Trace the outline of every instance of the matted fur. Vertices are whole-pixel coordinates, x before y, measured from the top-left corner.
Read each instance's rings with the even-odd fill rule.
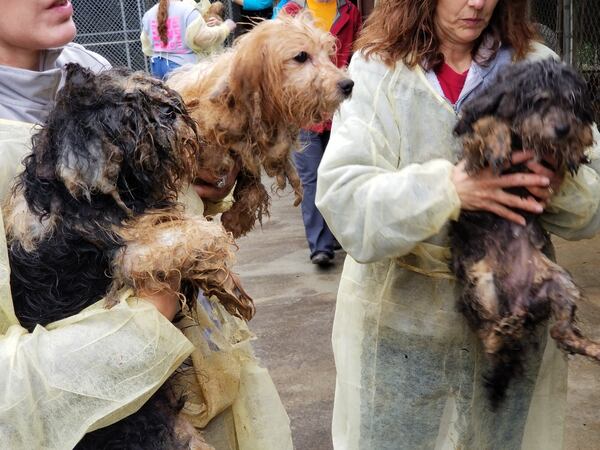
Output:
[[[218,297],[232,313],[249,319],[254,311],[251,298],[245,293],[231,270],[233,243],[231,235],[218,224],[207,222],[205,218],[184,215],[177,201],[179,190],[194,179],[201,153],[201,141],[196,131],[196,122],[189,116],[180,95],[145,73],[115,69],[97,75],[73,63],[66,66],[66,81],[44,127],[34,136],[32,153],[25,159],[25,170],[18,178],[5,209],[11,271],[11,287],[15,312],[22,325],[31,331],[37,324],[45,325],[76,313],[122,287],[167,288],[178,294],[192,309],[199,291]],[[170,395],[168,381],[140,411],[109,427],[89,434],[77,445],[78,450],[104,448],[166,450],[181,448],[207,448],[198,434],[177,416],[182,402]],[[153,286],[149,281],[160,280],[171,282]]]
[[[198,129],[207,146],[200,164],[214,173],[224,175],[229,172],[237,160],[242,164],[234,194],[234,205],[222,217],[222,224],[237,237],[246,234],[269,210],[270,196],[261,182],[261,169],[275,179],[276,190],[283,190],[289,182],[295,193],[295,206],[300,203],[302,196],[301,182],[290,160],[291,151],[296,148],[299,128],[320,123],[331,117],[339,105],[349,94],[351,83],[344,72],[331,62],[335,52],[335,37],[315,28],[309,15],[302,14],[294,18],[284,16],[275,20],[261,22],[251,31],[240,38],[231,50],[194,66],[175,71],[166,83],[182,95],[193,117],[201,118]]]
[[[117,253],[113,261],[113,299],[118,291],[126,286],[147,291],[160,291],[171,290],[180,294],[185,303],[183,284],[190,284],[202,290],[206,296],[216,295],[230,313],[248,320],[254,315],[254,305],[251,299],[243,289],[236,275],[226,268],[234,263],[234,242],[232,236],[224,231],[220,224],[208,221],[202,216],[190,216],[176,210],[149,212],[130,221],[116,231],[124,245]]]
[[[551,245],[549,236],[542,227],[538,216],[520,211],[528,223],[523,227],[489,212],[462,211],[458,221],[451,224],[452,268],[464,287],[460,302],[461,308],[480,339],[491,366],[486,381],[493,407],[497,406],[502,399],[512,377],[521,373],[523,356],[529,346],[534,345],[537,326],[554,316],[555,322],[550,333],[559,347],[569,353],[578,353],[600,361],[600,345],[585,338],[575,324],[576,305],[581,295],[570,274],[546,255]],[[463,138],[463,150],[467,171],[473,174],[488,166],[498,173],[502,172],[513,150],[532,149],[540,160],[549,156],[557,161],[558,171],[575,173],[581,164],[586,162],[585,152],[592,144],[592,111],[585,82],[572,68],[551,59],[534,63],[520,63],[507,67],[495,82],[464,106],[460,120],[454,132]],[[522,187],[509,192],[525,197],[532,195]],[[509,168],[507,172],[527,171],[526,167]]]

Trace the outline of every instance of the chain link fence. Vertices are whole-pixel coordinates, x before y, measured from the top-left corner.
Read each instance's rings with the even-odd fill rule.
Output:
[[[566,62],[575,65],[587,79],[593,99],[597,122],[600,122],[600,8],[597,0],[532,0],[532,16],[538,24],[538,28],[547,45],[556,50]]]
[[[78,31],[75,41],[87,48],[102,55],[114,66],[126,66],[135,70],[149,70],[148,60],[142,52],[140,38],[142,17],[145,12],[157,2],[157,0],[72,0],[74,11],[74,19]],[[232,16],[231,0],[221,0],[225,6],[225,19]],[[229,38],[226,44],[231,43]]]
[[[148,9],[144,0],[72,0],[74,11],[74,19],[78,31],[75,41],[89,49],[102,55],[114,66],[126,66],[136,70],[148,70],[148,62],[142,52],[140,39],[141,21],[143,14]]]

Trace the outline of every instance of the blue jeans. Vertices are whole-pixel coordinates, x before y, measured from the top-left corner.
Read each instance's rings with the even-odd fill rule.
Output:
[[[154,77],[164,80],[167,74],[176,68],[180,67],[180,65],[168,60],[168,59],[158,56],[151,58],[151,72]]]
[[[315,204],[317,177],[317,170],[329,140],[330,132],[318,133],[306,130],[301,130],[300,134],[301,152],[293,152],[293,159],[303,187],[304,192],[301,207],[303,220],[311,257],[318,252],[324,252],[333,258],[334,252],[334,238],[325,221]]]

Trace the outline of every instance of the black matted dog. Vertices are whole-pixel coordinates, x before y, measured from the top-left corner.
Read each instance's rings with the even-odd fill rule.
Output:
[[[581,295],[570,274],[549,258],[545,251],[550,248],[550,238],[543,228],[537,215],[519,211],[526,219],[527,225],[523,227],[489,212],[462,211],[458,221],[451,224],[452,269],[463,286],[460,307],[480,339],[491,366],[485,379],[492,405],[497,406],[502,399],[512,377],[520,373],[527,345],[537,325],[554,316],[555,322],[550,333],[560,348],[569,353],[576,353],[600,360],[600,345],[583,337],[575,324],[576,304]],[[490,166],[497,174],[502,172],[513,150],[532,149],[539,160],[550,157],[556,161],[558,171],[576,173],[580,165],[587,162],[585,151],[593,144],[593,120],[589,94],[584,80],[574,69],[560,62],[551,59],[537,62],[523,62],[512,65],[503,70],[496,81],[464,106],[454,134],[463,138],[463,157],[466,161],[466,170],[471,174]],[[514,194],[526,197],[532,195],[524,188],[509,190]],[[508,169],[512,172],[527,171],[525,166]]]
[[[233,239],[219,224],[206,221],[203,217],[187,215],[177,201],[178,191],[195,177],[200,147],[195,123],[189,116],[179,95],[149,75],[117,68],[97,75],[75,64],[66,66],[66,81],[44,127],[34,136],[32,153],[25,158],[25,171],[18,177],[5,210],[13,301],[16,314],[22,325],[29,330],[75,314],[104,297],[108,299],[107,308],[116,297],[115,293],[123,287],[142,288],[151,292],[171,290],[189,307],[193,307],[199,291],[216,296],[231,313],[249,319],[254,311],[252,302],[229,269],[233,254]],[[201,439],[177,415],[183,403],[170,392],[168,381],[138,412],[108,427],[87,434],[78,445],[78,449],[159,449],[200,448]]]

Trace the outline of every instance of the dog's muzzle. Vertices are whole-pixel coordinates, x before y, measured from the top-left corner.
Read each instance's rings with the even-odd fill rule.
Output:
[[[350,96],[352,92],[354,84],[354,82],[350,79],[345,79],[337,83],[338,87],[342,93],[346,98]]]

